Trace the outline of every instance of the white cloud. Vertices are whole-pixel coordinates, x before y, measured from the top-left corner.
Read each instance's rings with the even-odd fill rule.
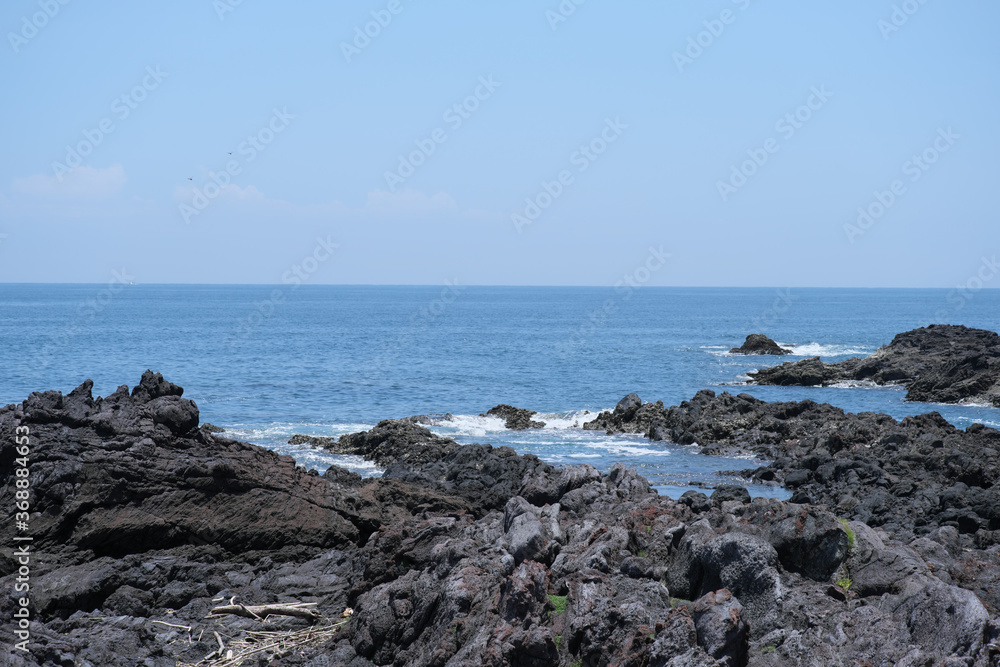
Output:
[[[73,198],[94,199],[107,198],[120,192],[127,179],[122,164],[115,164],[105,168],[86,166],[74,167],[60,177],[55,175],[35,174],[24,178],[14,179],[11,190],[23,195],[40,198]]]
[[[401,214],[421,214],[457,211],[458,207],[452,197],[442,192],[430,197],[421,192],[409,189],[394,193],[381,190],[372,191],[368,195],[365,210],[371,212]]]

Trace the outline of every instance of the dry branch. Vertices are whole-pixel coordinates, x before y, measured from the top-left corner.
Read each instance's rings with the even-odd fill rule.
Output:
[[[291,604],[274,604],[251,606],[234,604],[219,606],[212,609],[208,616],[233,615],[261,620],[270,615],[299,617],[312,621],[317,620],[321,617],[319,613],[309,607],[316,603],[293,603]]]

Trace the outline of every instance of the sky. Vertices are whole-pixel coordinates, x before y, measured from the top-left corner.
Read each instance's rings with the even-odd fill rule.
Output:
[[[995,36],[1000,4],[986,0],[842,0],[837,2],[517,0],[479,2],[396,0],[276,3],[259,0],[176,0],[166,3],[7,0],[0,9],[0,147],[0,282],[109,282],[123,275],[138,283],[210,283],[612,285],[626,278],[662,286],[952,287],[991,273],[1000,250],[996,197],[1000,155],[1000,42]]]

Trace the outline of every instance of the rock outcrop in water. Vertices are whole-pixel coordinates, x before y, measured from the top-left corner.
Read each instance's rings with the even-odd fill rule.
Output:
[[[504,404],[500,404],[489,410],[483,416],[491,416],[500,418],[505,420],[505,427],[512,430],[522,430],[542,428],[545,426],[545,422],[535,421],[531,419],[537,412]]]
[[[786,355],[791,353],[790,349],[782,348],[773,340],[762,334],[749,334],[741,347],[735,347],[730,350],[730,354],[759,355]]]
[[[619,465],[603,474],[589,466],[558,468],[504,447],[461,446],[408,420],[388,421],[344,440],[344,450],[377,461],[387,470],[381,479],[366,479],[334,467],[321,477],[296,467],[290,458],[198,429],[198,407],[158,375],[147,373],[131,395],[124,386],[107,398],[92,399],[89,381],[67,396],[49,391],[0,410],[0,472],[4,477],[3,503],[11,505],[15,429],[30,428],[33,500],[30,652],[11,651],[4,664],[99,667],[193,664],[218,649],[215,631],[228,648],[257,629],[295,631],[309,626],[305,619],[204,618],[214,605],[312,602],[322,618],[340,620],[345,607],[355,611],[341,630],[292,650],[264,650],[250,664],[369,667],[373,665],[568,665],[687,666],[909,664],[995,665],[1000,635],[996,595],[997,551],[968,550],[975,534],[957,530],[932,511],[915,527],[837,518],[865,515],[827,502],[838,486],[852,489],[854,467],[837,468],[845,452],[858,459],[865,452],[843,447],[822,460],[833,438],[774,442],[810,406],[768,408],[743,398],[701,394],[677,409],[677,436],[701,437],[718,420],[719,443],[764,452],[787,451],[788,462],[817,460],[813,468],[775,464],[775,474],[818,473],[796,485],[825,506],[750,498],[741,487],[720,488],[710,497],[690,491],[677,502],[658,496],[643,478]],[[917,443],[945,456],[935,481],[963,471],[963,454],[989,461],[989,452],[971,452],[959,432]],[[607,417],[623,427],[646,420],[656,411],[630,395]],[[885,477],[889,486],[922,479],[925,467],[916,460]],[[1,631],[12,638],[13,596],[0,598]],[[0,563],[0,581],[9,591],[18,573],[7,551]],[[969,429],[983,449],[991,448],[995,431]],[[907,429],[944,433],[944,425],[916,421]],[[0,524],[5,544],[13,544],[13,525]]]
[[[933,325],[899,334],[890,343],[866,358],[854,358],[836,363],[824,363],[817,357],[749,373],[754,383],[764,385],[804,386],[825,385],[845,381],[869,381],[879,385],[900,384],[907,387],[906,400],[951,403],[974,402],[1000,406],[1000,337],[995,332],[952,325]]]
[[[755,454],[774,463],[754,473],[760,481],[781,481],[796,492],[800,501],[836,507],[841,514],[909,536],[929,533],[938,526],[952,526],[966,537],[965,546],[989,547],[1000,543],[1000,431],[977,424],[960,431],[935,412],[898,421],[887,415],[872,413],[852,414],[830,405],[811,401],[768,403],[747,394],[734,395],[705,390],[677,406],[666,408],[659,402],[636,405],[638,396],[625,397],[631,407],[602,413],[584,427],[613,433],[640,433],[653,440],[664,440],[684,445],[699,444],[703,453],[726,455]]]

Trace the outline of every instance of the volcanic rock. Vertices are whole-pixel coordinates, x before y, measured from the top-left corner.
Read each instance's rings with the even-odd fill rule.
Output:
[[[251,605],[295,601],[313,603],[324,631],[351,607],[354,616],[329,637],[289,651],[265,651],[255,658],[261,665],[437,665],[666,665],[963,664],[988,667],[1000,630],[997,614],[997,545],[992,545],[997,432],[984,427],[959,432],[931,414],[898,422],[882,415],[849,415],[812,402],[775,404],[704,391],[675,409],[630,399],[603,418],[613,428],[648,430],[654,422],[674,436],[777,457],[771,468],[776,475],[804,471],[799,485],[824,505],[804,505],[760,498],[748,503],[743,488],[724,488],[711,499],[693,492],[678,502],[659,496],[638,473],[619,464],[604,474],[590,466],[559,468],[501,446],[459,445],[408,420],[386,421],[331,445],[385,466],[384,477],[369,480],[333,467],[323,477],[296,467],[292,459],[197,428],[197,407],[161,377],[149,372],[131,396],[127,388],[94,400],[87,382],[68,395],[47,391],[0,410],[0,463],[5,501],[11,506],[18,427],[30,429],[32,501],[31,640],[4,658],[11,665],[132,667],[198,663],[217,648],[214,631],[231,647],[253,630],[305,630],[308,620],[205,617],[222,600]],[[0,595],[0,633],[14,638],[16,599]],[[0,560],[0,585],[13,591],[20,565],[8,549]],[[847,602],[826,594],[844,576],[854,579]],[[4,543],[14,544],[15,524],[0,524]],[[878,509],[865,503],[881,491],[889,495]]]
[[[755,384],[804,386],[825,385],[845,381],[867,381],[880,385],[900,384],[907,388],[906,400],[951,403],[972,402],[1000,406],[1000,337],[995,332],[952,325],[932,325],[898,334],[889,345],[882,347],[866,359],[854,358],[835,363],[823,363],[818,357],[759,370],[749,374]]]
[[[483,416],[492,416],[504,419],[506,428],[513,430],[539,429],[545,426],[545,422],[535,421],[530,418],[537,413],[533,411],[504,404],[500,404],[489,410]]]
[[[773,340],[762,334],[749,334],[742,346],[730,349],[730,354],[757,355],[786,355],[791,353],[790,349],[782,348]]]

